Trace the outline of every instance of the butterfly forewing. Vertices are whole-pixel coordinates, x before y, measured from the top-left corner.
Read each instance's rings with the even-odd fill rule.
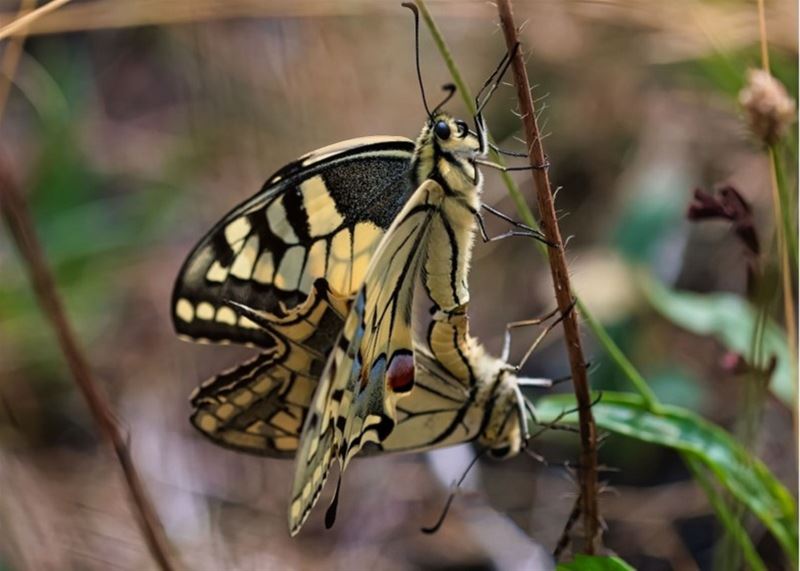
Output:
[[[338,459],[343,470],[352,457],[368,442],[379,443],[387,437],[395,423],[395,406],[397,399],[412,390],[414,378],[412,311],[413,295],[427,248],[431,224],[438,212],[443,195],[443,189],[433,180],[426,180],[409,200],[381,242],[369,267],[365,280],[346,321],[342,338],[323,375],[303,431],[297,458],[292,501],[290,505],[290,530],[295,534],[309,514],[326,480],[332,461]]]
[[[370,137],[343,142],[315,151],[286,166],[270,178],[259,193],[229,213],[199,242],[182,267],[172,297],[173,322],[178,333],[196,340],[250,344],[267,348],[275,345],[271,327],[258,326],[231,305],[236,303],[257,309],[264,314],[283,317],[303,306],[318,278],[324,278],[331,292],[345,297],[355,294],[362,282],[371,256],[384,233],[413,190],[409,168],[414,146],[412,140],[396,137]]]

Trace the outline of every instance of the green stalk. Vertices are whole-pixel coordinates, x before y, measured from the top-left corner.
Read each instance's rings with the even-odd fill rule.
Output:
[[[780,157],[779,149],[774,145],[769,148],[769,154],[777,188],[779,202],[778,206],[779,208],[778,219],[776,223],[780,229],[781,239],[786,248],[786,252],[789,260],[789,268],[792,274],[796,274],[798,261],[796,236],[793,230],[792,212],[794,211],[791,206],[792,202],[784,169]]]
[[[724,499],[720,496],[710,480],[705,473],[703,465],[689,453],[680,454],[695,480],[704,491],[714,511],[717,518],[726,530],[726,537],[737,544],[747,564],[747,568],[753,571],[766,571],[767,567],[758,554],[746,531],[741,524],[739,519],[729,508]]]
[[[612,339],[606,330],[589,311],[581,299],[577,299],[577,306],[585,321],[596,338],[604,348],[611,359],[623,373],[643,399],[648,410],[657,414],[660,404],[656,396],[643,377],[619,347]]]

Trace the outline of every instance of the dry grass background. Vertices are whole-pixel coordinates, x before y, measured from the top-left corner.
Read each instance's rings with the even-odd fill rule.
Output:
[[[132,453],[177,552],[188,569],[529,569],[536,542],[549,551],[559,537],[576,489],[560,464],[575,457],[574,439],[562,434],[547,435],[535,447],[552,462],[548,468],[525,456],[501,464],[484,463],[438,535],[425,537],[417,529],[435,519],[447,493],[446,484],[470,459],[466,450],[358,461],[347,474],[336,528],[324,533],[318,512],[298,539],[289,540],[285,519],[291,464],[239,455],[209,445],[189,427],[187,397],[197,383],[247,354],[247,350],[189,345],[176,340],[169,322],[168,299],[177,268],[192,245],[225,211],[257,190],[271,171],[306,151],[335,141],[368,134],[416,135],[424,117],[414,76],[411,20],[399,6],[389,2],[77,0],[32,25],[0,134],[36,216],[37,225],[92,365],[130,438]],[[734,422],[737,381],[718,367],[721,347],[682,332],[654,315],[636,293],[631,250],[647,244],[636,260],[669,281],[697,291],[744,291],[741,252],[722,226],[691,227],[681,219],[692,188],[730,181],[743,191],[765,225],[770,214],[767,165],[714,77],[715,52],[746,62],[757,38],[756,11],[750,2],[645,1],[516,2],[517,19],[538,22],[521,33],[532,54],[528,66],[545,104],[547,142],[565,235],[574,234],[569,253],[572,273],[585,302],[615,331],[633,359],[662,383],[656,387],[667,401],[690,406],[725,426]],[[148,569],[154,567],[131,516],[121,480],[68,376],[10,243],[3,237],[0,250],[0,569]],[[602,448],[602,460],[622,471],[608,475],[617,492],[603,497],[602,511],[610,525],[606,542],[642,569],[708,569],[716,528],[705,501],[672,454],[613,438]],[[505,322],[539,314],[553,305],[548,272],[531,242],[510,240],[477,248],[472,276],[474,332],[497,352]],[[430,6],[471,85],[478,87],[504,50],[493,7],[482,2],[440,2]],[[777,405],[769,405],[759,447],[763,457],[788,482],[795,482],[795,460],[784,452],[792,418]],[[796,69],[797,3],[781,0],[768,4],[770,38],[789,69]],[[488,124],[505,146],[520,148],[511,88],[500,90],[488,113]],[[532,375],[563,376],[568,366],[555,334],[526,370]],[[450,79],[424,32],[421,55],[429,91]],[[511,214],[513,209],[498,179],[490,175],[484,199]],[[613,369],[595,348],[598,383],[614,386]],[[0,1],[0,24],[9,22],[18,5]],[[635,216],[650,208],[657,216],[650,225]],[[442,480],[431,465],[452,471]]]

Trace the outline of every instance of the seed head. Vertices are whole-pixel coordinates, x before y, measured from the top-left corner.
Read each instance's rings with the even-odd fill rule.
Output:
[[[795,118],[795,101],[791,98],[782,84],[765,70],[751,69],[748,73],[747,85],[739,92],[739,101],[745,110],[750,128],[755,135],[766,144],[774,144],[782,137]]]

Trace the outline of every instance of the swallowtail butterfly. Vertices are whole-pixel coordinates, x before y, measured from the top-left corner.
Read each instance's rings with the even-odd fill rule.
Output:
[[[172,298],[172,318],[178,335],[197,341],[246,344],[261,349],[256,357],[205,382],[192,396],[192,423],[215,443],[247,453],[297,459],[289,514],[290,533],[297,534],[317,500],[335,460],[342,471],[357,453],[414,451],[475,440],[498,456],[515,455],[528,437],[525,403],[512,367],[490,355],[469,335],[466,312],[469,299],[467,277],[474,235],[480,216],[481,172],[488,146],[480,110],[497,85],[505,66],[501,64],[484,87],[489,89],[475,118],[476,131],[435,107],[415,142],[400,137],[372,137],[350,140],[314,151],[285,166],[269,178],[260,192],[228,213],[193,249],[179,272]],[[421,281],[434,306],[426,339],[416,339],[413,316],[415,286]]]

